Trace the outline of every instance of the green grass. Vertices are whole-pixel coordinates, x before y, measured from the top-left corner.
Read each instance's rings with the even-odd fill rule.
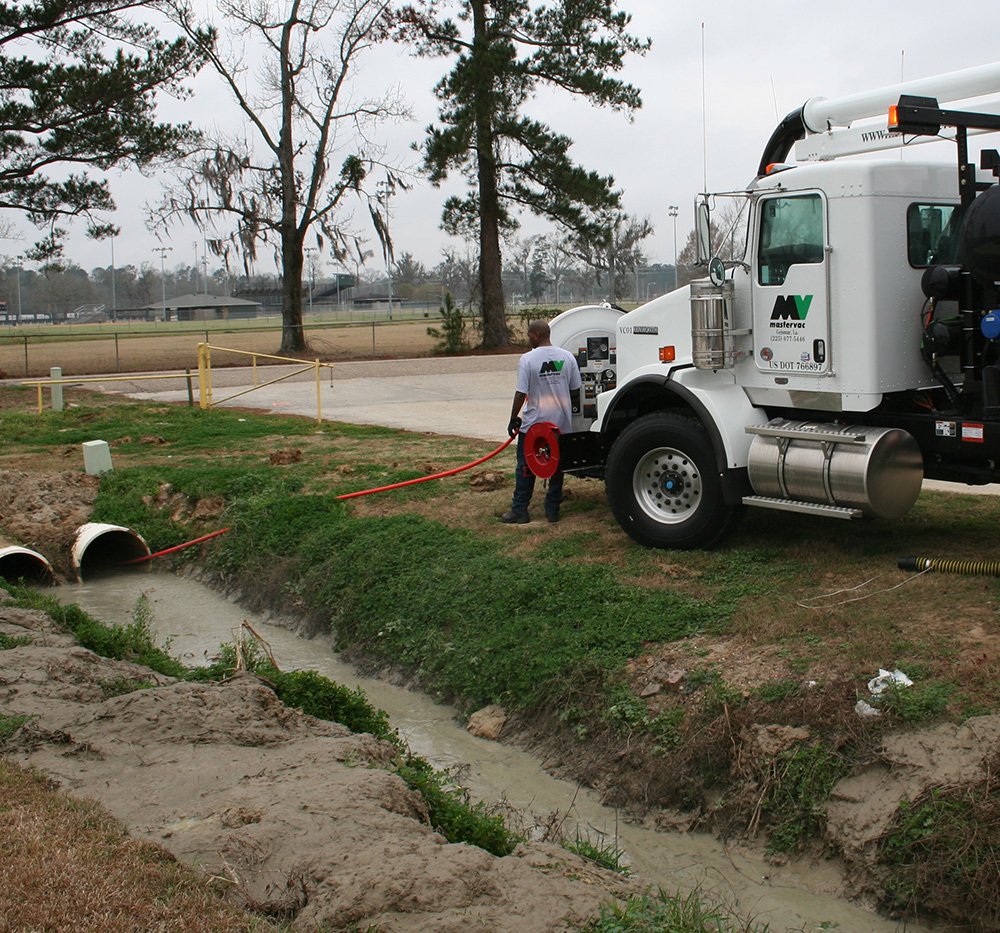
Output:
[[[0,634],[0,650],[9,650],[14,648],[32,644],[33,640],[31,636],[11,636],[4,634]]]
[[[629,868],[623,863],[625,852],[612,841],[601,838],[594,839],[589,834],[583,834],[577,829],[573,839],[566,839],[560,844],[568,851],[575,853],[601,867],[625,875],[631,874]]]
[[[799,746],[779,754],[774,764],[772,781],[767,786],[762,808],[771,823],[767,848],[772,852],[793,852],[807,841],[820,839],[826,824],[826,805],[835,783],[850,772],[850,762],[821,745]]]
[[[610,904],[602,909],[600,915],[581,929],[585,933],[768,933],[769,926],[739,919],[728,907],[709,902],[697,892],[684,896],[671,896],[661,889],[657,894],[631,898],[625,902]]]
[[[19,728],[32,719],[32,716],[22,715],[10,715],[0,714],[0,743],[2,743],[12,736]]]

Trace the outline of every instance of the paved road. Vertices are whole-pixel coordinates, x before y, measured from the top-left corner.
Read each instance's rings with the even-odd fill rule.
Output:
[[[505,440],[518,357],[517,353],[481,356],[338,363],[321,370],[319,406],[324,420],[377,425],[414,431],[458,435],[494,441]],[[212,371],[212,395],[214,404],[221,407],[245,407],[313,417],[317,415],[316,379],[312,371],[289,376],[286,380],[232,397],[254,387],[254,372],[249,368],[225,368]],[[97,383],[98,388],[146,400],[187,400],[187,389],[181,379],[175,380]],[[270,366],[257,369],[257,382],[266,382],[302,368],[293,366]]]

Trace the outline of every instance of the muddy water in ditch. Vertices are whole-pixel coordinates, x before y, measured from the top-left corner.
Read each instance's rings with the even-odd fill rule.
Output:
[[[424,695],[359,675],[335,654],[322,639],[305,640],[286,629],[254,617],[205,586],[191,579],[164,575],[125,575],[88,583],[65,585],[53,591],[62,603],[74,602],[99,619],[114,623],[130,622],[138,598],[144,592],[152,605],[154,627],[160,640],[169,640],[169,651],[189,665],[202,663],[228,641],[245,618],[268,641],[282,669],[310,668],[351,687],[360,686],[376,706],[383,708],[414,751],[443,768],[462,768],[461,777],[476,799],[501,801],[544,819],[554,812],[566,815],[566,823],[595,839],[618,843],[638,878],[672,892],[698,889],[725,902],[742,915],[770,925],[770,931],[835,929],[852,933],[886,933],[904,928],[835,897],[841,881],[836,863],[775,867],[752,855],[725,847],[709,836],[662,833],[623,822],[614,810],[601,806],[591,792],[547,775],[532,756],[470,735],[460,726],[455,709],[435,703]],[[909,924],[907,930],[925,929]]]

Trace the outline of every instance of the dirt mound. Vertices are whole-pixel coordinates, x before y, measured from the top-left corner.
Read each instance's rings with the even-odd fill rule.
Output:
[[[390,931],[463,931],[471,925],[494,931],[544,931],[581,923],[609,896],[635,890],[634,884],[555,846],[529,844],[503,859],[471,846],[449,844],[428,825],[425,801],[385,767],[394,754],[387,744],[286,708],[258,679],[245,674],[220,685],[177,682],[129,663],[106,660],[70,644],[43,615],[0,606],[0,632],[33,639],[33,643],[5,651],[0,700],[8,714],[34,717],[10,738],[4,751],[11,759],[46,771],[74,793],[98,800],[140,836],[159,842],[176,855],[224,882],[249,905],[274,917],[294,918],[293,929],[342,928],[359,923]],[[137,682],[158,684],[155,688],[107,696]]]
[[[0,535],[37,550],[50,560],[57,571],[65,574],[69,567],[71,540],[76,529],[90,518],[99,487],[99,478],[76,471],[49,473],[0,470]]]

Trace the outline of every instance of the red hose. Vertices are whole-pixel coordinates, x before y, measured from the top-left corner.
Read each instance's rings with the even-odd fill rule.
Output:
[[[227,527],[175,546],[150,554],[127,560],[122,562],[124,564],[133,564],[146,562],[158,557],[164,556],[211,539],[230,531],[230,528]]]
[[[505,449],[513,442],[515,436],[509,438],[502,444],[490,453],[468,464],[449,470],[430,475],[371,489],[344,494],[336,497],[339,501],[392,490],[454,475],[477,466],[497,455]]]

